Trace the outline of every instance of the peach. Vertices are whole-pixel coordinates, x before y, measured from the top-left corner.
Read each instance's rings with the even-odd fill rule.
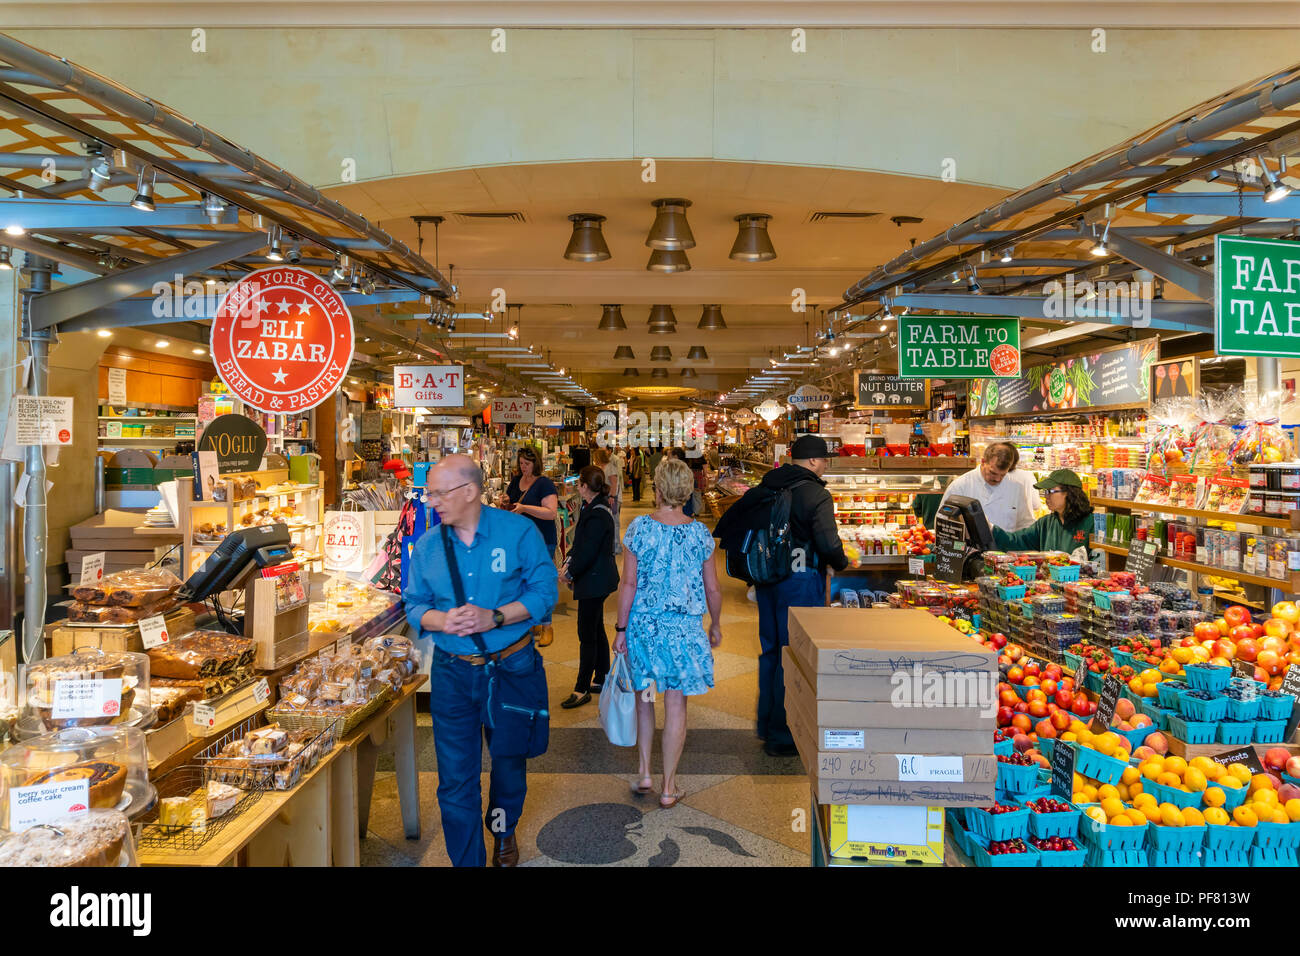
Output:
[[[1132,701],[1126,698],[1120,698],[1116,704],[1114,715],[1115,719],[1122,721],[1126,721],[1136,713],[1136,709]]]
[[[1130,723],[1134,729],[1144,728],[1152,725],[1152,720],[1147,714],[1136,714],[1131,718]]]
[[[1161,732],[1156,732],[1149,735],[1145,741],[1145,747],[1150,749],[1158,754],[1167,754],[1169,749],[1169,743],[1167,737]]]

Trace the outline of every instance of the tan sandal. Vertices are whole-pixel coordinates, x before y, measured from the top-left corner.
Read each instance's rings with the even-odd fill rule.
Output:
[[[553,625],[539,625],[534,628],[534,639],[537,647],[545,647],[551,645],[554,638]]]
[[[686,796],[686,792],[680,789],[671,794],[665,792],[660,795],[659,804],[661,808],[666,809],[673,808],[682,799]]]

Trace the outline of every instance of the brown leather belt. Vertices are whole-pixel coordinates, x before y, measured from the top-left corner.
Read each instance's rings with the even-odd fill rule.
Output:
[[[485,656],[480,654],[468,655],[448,654],[453,657],[467,662],[474,666],[484,666],[488,659],[498,662],[526,647],[531,645],[533,639],[531,629],[522,638],[498,652],[492,652]]]

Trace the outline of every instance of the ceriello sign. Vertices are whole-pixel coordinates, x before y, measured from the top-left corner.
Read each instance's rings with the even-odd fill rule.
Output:
[[[811,385],[803,385],[788,397],[787,401],[797,410],[819,407],[830,402],[832,397],[830,393]]]
[[[461,407],[464,403],[464,386],[463,367],[458,365],[437,366],[395,366],[394,371],[394,385],[393,404],[394,408],[437,407]]]
[[[354,337],[352,318],[344,300],[326,280],[310,270],[286,265],[255,271],[236,283],[224,296],[213,319],[210,342],[212,360],[223,383],[244,403],[260,411],[287,413],[313,408],[335,392],[346,376],[353,357]]]

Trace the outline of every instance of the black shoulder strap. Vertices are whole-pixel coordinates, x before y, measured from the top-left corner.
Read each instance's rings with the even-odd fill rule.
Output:
[[[456,606],[460,607],[466,604],[465,592],[461,578],[455,553],[448,526],[444,523],[440,528],[449,575],[451,579]],[[487,656],[486,646],[479,634],[470,635],[481,655]]]

